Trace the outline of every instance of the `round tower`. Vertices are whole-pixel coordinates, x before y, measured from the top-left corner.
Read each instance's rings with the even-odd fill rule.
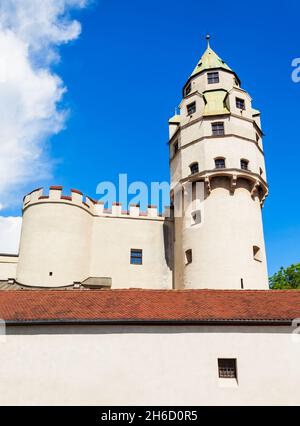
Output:
[[[89,277],[90,250],[92,226],[91,206],[83,201],[83,196],[81,192],[76,190],[71,190],[71,196],[62,196],[62,186],[51,186],[48,195],[44,195],[42,189],[38,189],[24,197],[23,220],[20,244],[19,259],[17,270],[17,282],[21,284],[39,287],[59,287],[72,285],[76,281],[83,281]]]
[[[183,97],[180,107],[180,114],[170,118],[170,163],[172,187],[181,192],[189,193],[191,205],[185,204],[181,212],[175,204],[175,288],[258,289],[268,289],[267,269],[261,209],[268,192],[262,139],[263,135],[260,120],[260,112],[252,107],[252,99],[242,87],[239,78],[211,48],[208,37],[207,48],[183,89]]]

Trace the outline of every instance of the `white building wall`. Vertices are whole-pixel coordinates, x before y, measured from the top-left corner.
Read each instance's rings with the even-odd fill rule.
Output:
[[[90,276],[95,277],[112,277],[112,288],[127,288],[172,289],[172,251],[173,235],[172,222],[159,218],[158,220],[126,217],[93,217],[93,231],[92,238]],[[142,249],[142,265],[134,265],[130,263],[130,255],[131,249]]]
[[[4,255],[0,255],[0,280],[6,280],[10,278],[15,279],[16,277],[16,273],[18,261],[18,257],[16,256]]]
[[[185,405],[300,405],[299,387],[300,383],[300,343],[293,342],[290,327],[224,326],[205,327],[201,326],[20,326],[7,328],[8,334],[6,342],[0,342],[0,405]],[[218,377],[217,358],[237,358],[238,382],[221,382]]]
[[[103,204],[96,204],[88,198],[84,201],[81,193],[73,191],[71,197],[63,196],[61,188],[50,190],[49,196],[45,196],[42,190],[37,190],[25,197],[19,259],[16,277],[18,283],[29,286],[44,287],[56,287],[71,286],[75,282],[82,282],[89,278],[112,278],[112,288],[153,288],[172,289],[172,280],[173,260],[172,256],[173,246],[173,222],[168,218],[160,217],[155,206],[150,206],[146,213],[141,213],[139,207],[131,206],[129,212],[122,211],[122,205],[113,205],[111,211],[105,211]],[[131,249],[141,249],[143,253],[142,265],[131,265],[130,256]],[[7,271],[3,269],[3,274],[7,280]]]

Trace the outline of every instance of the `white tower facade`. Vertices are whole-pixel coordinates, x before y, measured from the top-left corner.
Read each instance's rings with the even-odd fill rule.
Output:
[[[252,107],[252,100],[248,93],[242,89],[239,78],[211,48],[208,35],[208,44],[205,52],[183,89],[183,97],[180,107],[180,113],[169,120],[170,134],[170,157],[171,183],[173,187],[192,186],[193,205],[191,210],[185,210],[182,217],[175,217],[174,276],[174,288],[255,289],[268,289],[267,268],[261,209],[268,192],[262,139],[263,135],[260,119],[260,112]],[[199,192],[195,190],[197,182],[202,183],[203,190]]]

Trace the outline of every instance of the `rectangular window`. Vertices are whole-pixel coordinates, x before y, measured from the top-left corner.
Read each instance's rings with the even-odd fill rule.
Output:
[[[131,249],[130,263],[134,265],[142,265],[142,250],[140,249]]]
[[[184,91],[185,95],[186,96],[187,96],[191,93],[192,87],[190,82],[186,87]]]
[[[196,102],[194,102],[188,105],[187,106],[187,111],[188,115],[191,115],[195,113],[196,111]]]
[[[207,73],[207,80],[208,84],[214,84],[219,83],[220,79],[219,78],[219,73],[216,71],[212,72]]]
[[[225,159],[223,158],[217,158],[219,159],[215,159],[215,168],[219,169],[224,168],[225,168]]]
[[[191,262],[192,264],[192,250],[190,249],[185,252],[186,260],[186,265],[190,264]]]
[[[214,122],[216,123],[212,123],[212,135],[216,136],[217,135],[223,135],[225,134],[224,127],[224,123],[222,122]]]
[[[232,359],[226,358],[224,359],[218,359],[218,368],[219,378],[227,378],[232,379],[237,378],[236,359]]]
[[[178,141],[175,141],[173,147],[173,153],[174,155],[178,152],[179,148],[179,146]]]
[[[262,262],[261,250],[260,247],[256,246],[253,246],[253,256],[254,260],[261,262]]]
[[[245,110],[245,100],[240,98],[236,98],[236,106],[238,109]]]
[[[247,160],[243,160],[243,158],[240,163],[241,165],[241,169],[246,170],[248,170],[248,166],[249,162]]]
[[[208,80],[208,84],[214,84],[219,83],[219,72],[210,72],[207,74]]]

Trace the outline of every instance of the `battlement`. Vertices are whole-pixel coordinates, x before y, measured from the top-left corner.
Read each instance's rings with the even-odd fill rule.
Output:
[[[23,200],[23,210],[25,210],[32,205],[41,204],[61,203],[66,205],[75,206],[83,209],[88,213],[94,216],[105,217],[119,217],[141,219],[147,220],[151,219],[156,220],[164,220],[171,217],[171,208],[166,206],[163,214],[159,214],[158,211],[157,206],[149,205],[146,212],[140,210],[140,206],[135,204],[129,204],[129,210],[123,210],[121,203],[115,202],[110,209],[105,209],[103,202],[95,200],[90,197],[85,195],[80,191],[72,188],[69,195],[63,194],[63,186],[50,186],[48,194],[45,193],[44,188],[37,188],[25,196]]]

